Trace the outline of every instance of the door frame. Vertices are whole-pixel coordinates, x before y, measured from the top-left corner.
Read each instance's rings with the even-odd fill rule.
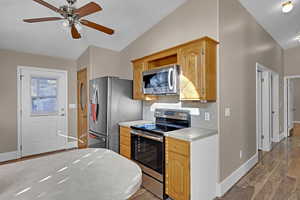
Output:
[[[292,75],[290,76],[285,76],[284,79],[284,136],[285,138],[290,136],[288,128],[288,110],[289,106],[288,105],[289,101],[288,100],[288,92],[289,88],[288,88],[289,86],[288,81],[290,81],[292,79],[300,79],[300,75]]]
[[[270,151],[272,148],[272,142],[276,141],[277,135],[274,134],[274,131],[278,132],[278,138],[280,130],[279,123],[279,86],[279,74],[276,72],[264,66],[259,63],[256,63],[256,136],[257,150]],[[263,84],[261,87],[263,93],[262,95],[266,98],[269,103],[262,108],[266,110],[261,113],[261,118],[263,123],[261,125],[266,128],[268,133],[267,137],[265,136],[268,140],[267,144],[262,144],[261,149],[259,144],[261,135],[258,126],[259,122],[258,120],[259,118],[259,113],[258,92],[258,72],[262,72],[262,76],[268,79],[264,88]],[[274,121],[272,111],[275,110],[276,117]],[[273,79],[273,84],[271,84],[271,79]],[[267,102],[262,102],[262,106],[263,104]]]
[[[66,124],[66,131],[69,135],[69,122],[68,124],[69,116],[68,97],[68,71],[64,70],[53,69],[47,68],[43,68],[28,66],[17,66],[17,114],[17,158],[22,158],[22,151],[21,147],[22,143],[21,118],[21,108],[22,108],[21,104],[22,100],[21,97],[22,93],[21,89],[22,89],[21,75],[21,71],[25,69],[32,70],[36,70],[44,72],[56,72],[63,73],[66,81],[66,102],[65,106]],[[68,145],[68,139],[66,136],[65,141],[66,139],[66,145]]]

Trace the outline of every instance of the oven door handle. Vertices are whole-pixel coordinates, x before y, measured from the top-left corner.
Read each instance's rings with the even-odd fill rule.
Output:
[[[131,134],[142,137],[152,140],[154,140],[162,143],[163,141],[163,137],[156,136],[152,136],[147,134],[143,134],[135,131],[131,131]]]

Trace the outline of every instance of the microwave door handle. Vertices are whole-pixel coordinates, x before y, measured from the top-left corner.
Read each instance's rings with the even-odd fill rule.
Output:
[[[169,89],[172,90],[173,90],[174,86],[172,82],[171,81],[171,76],[173,76],[174,76],[174,74],[174,69],[172,68],[170,68],[168,74],[168,81]],[[173,77],[173,81],[174,79],[174,77]]]

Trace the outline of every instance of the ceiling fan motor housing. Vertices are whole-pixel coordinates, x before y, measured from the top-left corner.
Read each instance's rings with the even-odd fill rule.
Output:
[[[77,0],[67,0],[68,4],[71,5],[75,4]]]

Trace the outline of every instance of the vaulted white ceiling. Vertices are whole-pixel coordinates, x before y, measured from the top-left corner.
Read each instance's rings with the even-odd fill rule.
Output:
[[[0,49],[8,49],[45,55],[63,57],[73,59],[78,58],[83,51],[90,45],[106,48],[118,51],[122,50],[133,41],[186,1],[187,0],[78,0],[75,7],[80,7],[87,3],[93,1],[101,5],[102,11],[84,18],[116,30],[115,34],[111,36],[102,33],[88,28],[83,27],[83,37],[80,41],[71,39],[70,32],[62,26],[62,22],[47,22],[31,24],[24,23],[22,19],[27,18],[31,18],[59,16],[58,14],[42,6],[31,0],[0,0]],[[58,7],[67,3],[65,0],[44,0],[53,5]]]
[[[272,37],[284,48],[289,48],[294,47],[300,45],[300,43],[295,38],[300,35],[300,21],[299,23],[300,15],[300,0],[292,0],[294,4],[294,9],[289,13],[285,14],[281,12],[281,4],[288,0],[240,0],[241,4],[248,10]]]

